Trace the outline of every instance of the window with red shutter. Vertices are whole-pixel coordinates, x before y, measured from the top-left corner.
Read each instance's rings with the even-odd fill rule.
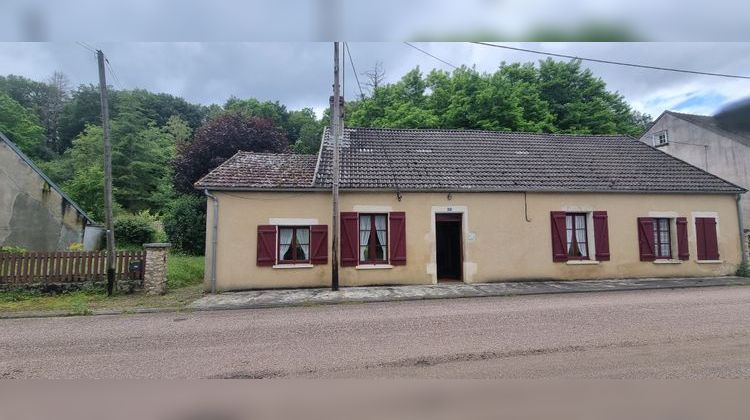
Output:
[[[597,261],[610,261],[610,254],[608,232],[608,216],[606,211],[593,211],[595,246],[595,256]]]
[[[389,214],[390,228],[390,263],[393,265],[406,265],[406,244],[405,221],[405,212],[392,212]]]
[[[341,266],[356,266],[358,263],[358,246],[359,242],[358,221],[358,214],[355,212],[342,212],[340,215],[340,242]]]
[[[654,242],[654,224],[652,218],[637,218],[638,230],[640,261],[655,261]]]
[[[257,229],[257,266],[273,266],[276,262],[276,225],[259,225]]]
[[[718,244],[716,228],[716,220],[713,218],[696,218],[696,230],[697,256],[698,260],[719,260]]]
[[[551,214],[551,234],[553,258],[553,262],[563,262],[568,260],[566,233],[566,213],[564,212],[553,211]]]
[[[684,217],[677,217],[676,220],[676,233],[677,237],[678,257],[681,260],[688,260],[689,258],[688,236],[687,225],[687,219]]]
[[[310,225],[311,239],[310,238],[311,253],[310,262],[313,264],[327,264],[328,260],[328,237],[327,239],[328,231],[328,225]]]

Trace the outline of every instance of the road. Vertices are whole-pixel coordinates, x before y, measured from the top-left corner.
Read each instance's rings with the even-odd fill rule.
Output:
[[[336,377],[539,378],[573,377],[620,378],[750,378],[750,287],[719,287],[713,288],[461,299],[229,311],[0,320],[0,378],[221,378]]]

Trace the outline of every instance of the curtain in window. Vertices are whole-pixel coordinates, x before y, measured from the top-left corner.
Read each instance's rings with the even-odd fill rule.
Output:
[[[297,243],[302,250],[304,255],[297,255],[297,260],[307,260],[309,256],[309,237],[310,233],[308,229],[304,228],[299,228],[301,229],[297,229],[296,234]]]
[[[387,240],[386,236],[387,232],[386,217],[385,215],[376,215],[375,218],[375,223],[377,238],[381,248],[382,252],[382,259],[386,259],[386,250]]]
[[[292,229],[286,228],[280,228],[279,231],[279,260],[283,260],[285,255],[289,249],[291,245],[293,232]]]
[[[364,261],[367,260],[367,252],[369,243],[371,224],[370,216],[360,216],[360,223],[359,227],[360,231],[360,261]]]
[[[573,239],[572,241],[573,235],[573,216],[567,215],[566,218],[566,233],[567,249],[568,255],[575,255],[573,247]]]
[[[585,225],[586,227],[585,215],[575,215],[576,219],[575,223],[576,227],[576,241],[578,246],[578,250],[581,256],[587,256],[587,243],[586,232]]]

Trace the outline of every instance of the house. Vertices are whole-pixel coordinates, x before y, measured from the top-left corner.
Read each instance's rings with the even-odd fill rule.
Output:
[[[0,132],[0,246],[17,246],[32,251],[59,251],[68,250],[71,244],[87,242],[87,249],[96,248],[96,242],[99,230],[86,213],[53,182],[12,142]]]
[[[527,279],[574,279],[726,275],[734,272],[742,258],[736,197],[746,190],[631,138],[622,136],[589,136],[446,130],[348,128],[340,146],[340,285],[433,284],[440,281],[487,282]],[[332,267],[330,262],[332,211],[332,140],[326,130],[318,156],[239,152],[194,184],[213,199],[208,202],[206,289],[231,290],[256,288],[323,287],[330,285]]]
[[[665,111],[656,120],[650,128],[640,139],[644,143],[651,145],[662,151],[745,188],[750,188],[750,129],[719,116],[705,116]],[[744,195],[741,202],[744,215],[744,229],[750,233],[750,196]]]

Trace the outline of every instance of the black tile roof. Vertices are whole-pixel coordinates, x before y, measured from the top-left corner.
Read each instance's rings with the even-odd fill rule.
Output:
[[[630,137],[613,135],[574,135],[452,130],[350,128],[345,130],[340,150],[341,164],[340,189],[345,190],[434,191],[537,191],[563,192],[684,192],[737,193],[745,190]],[[332,145],[329,130],[326,129],[319,156],[259,154],[240,152],[197,183],[197,188],[252,189],[327,189],[331,187]]]

